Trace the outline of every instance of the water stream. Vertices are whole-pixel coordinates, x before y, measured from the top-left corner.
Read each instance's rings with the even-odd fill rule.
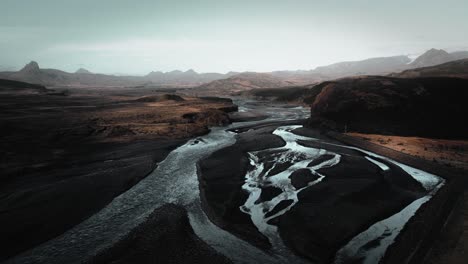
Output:
[[[114,244],[145,220],[151,212],[167,203],[173,203],[185,207],[188,211],[191,223],[196,234],[217,250],[237,263],[254,263],[260,262],[277,263],[282,263],[279,257],[267,254],[246,242],[221,229],[209,221],[201,208],[196,166],[197,162],[214,152],[235,143],[235,133],[227,131],[242,126],[281,120],[293,120],[306,118],[309,111],[304,108],[284,108],[276,106],[266,106],[261,109],[271,117],[265,120],[230,124],[230,126],[213,128],[209,134],[193,139],[171,152],[164,161],[160,162],[153,172],[127,191],[116,197],[113,201],[100,211],[61,235],[6,261],[6,263],[81,263]],[[235,102],[246,109],[259,106],[239,101]]]
[[[201,207],[196,165],[198,161],[223,148],[236,143],[235,134],[227,130],[247,125],[278,120],[293,120],[308,117],[308,108],[283,108],[268,106],[262,110],[271,116],[267,120],[231,124],[230,126],[213,128],[209,134],[193,139],[171,152],[157,167],[152,173],[133,187],[120,195],[99,212],[61,235],[7,261],[7,263],[80,263],[90,258],[103,249],[110,247],[148,217],[151,212],[167,203],[173,203],[187,208],[191,225],[197,235],[216,250],[236,263],[300,263],[305,261],[290,252],[282,243],[275,226],[268,224],[269,220],[286,212],[298,202],[297,193],[315,184],[319,184],[326,176],[317,172],[318,169],[333,166],[340,162],[340,155],[323,149],[305,147],[297,143],[298,140],[318,140],[313,138],[300,136],[292,133],[299,126],[283,126],[275,130],[274,134],[280,136],[287,143],[283,147],[264,150],[249,153],[249,158],[253,169],[247,173],[244,189],[251,194],[240,210],[251,215],[252,220],[258,230],[267,236],[273,244],[273,253],[267,253],[240,239],[210,222]],[[382,158],[399,166],[420,182],[428,191],[428,195],[415,201],[400,212],[375,224],[352,240],[337,253],[336,262],[343,263],[346,259],[364,256],[367,263],[376,263],[406,223],[421,205],[428,200],[444,182],[438,177],[365,151],[354,148],[365,153],[368,160],[383,170],[387,170],[388,166],[372,158]],[[307,183],[304,187],[297,189],[290,182],[289,175],[299,169],[308,169],[316,178]],[[261,194],[261,188],[267,185],[281,189],[282,193],[270,201],[256,202]],[[277,212],[271,213],[280,201],[291,200],[290,204]],[[324,155],[331,155],[329,159],[309,167],[309,163]],[[369,242],[377,239],[379,246],[370,249],[363,247]],[[241,105],[243,111],[247,111],[254,106],[241,102],[236,102]],[[283,170],[273,172],[278,165],[291,164]],[[265,161],[265,156],[273,166],[269,167]]]
[[[253,222],[261,233],[268,237],[274,248],[279,249],[284,248],[276,226],[268,223],[272,219],[285,213],[293,207],[298,201],[298,193],[309,187],[321,182],[326,176],[316,171],[320,169],[334,166],[340,162],[340,155],[324,149],[308,147],[298,144],[298,140],[306,140],[319,141],[319,139],[302,136],[292,133],[294,129],[300,128],[302,126],[283,126],[277,128],[273,133],[283,139],[287,143],[281,147],[262,150],[248,153],[252,169],[246,175],[243,189],[249,192],[249,197],[240,210],[250,215]],[[397,165],[422,185],[429,192],[425,196],[414,201],[397,213],[376,223],[355,237],[336,253],[335,263],[349,263],[355,260],[361,260],[365,263],[378,263],[382,258],[386,250],[394,241],[405,225],[421,206],[428,201],[444,183],[443,179],[437,176],[403,164],[382,156],[358,148],[321,142],[321,143],[355,150],[364,154],[366,159],[384,171],[391,169],[387,165],[375,159],[378,158]],[[294,171],[306,169],[310,171],[316,177],[310,177],[305,187],[295,188],[292,184],[290,176]],[[264,187],[275,187],[282,192],[269,201],[259,201]],[[328,158],[315,165],[311,166],[308,164],[326,154]],[[286,207],[275,211],[275,207],[285,201],[290,201]],[[275,171],[280,165],[285,168]],[[372,242],[372,246],[368,246]]]

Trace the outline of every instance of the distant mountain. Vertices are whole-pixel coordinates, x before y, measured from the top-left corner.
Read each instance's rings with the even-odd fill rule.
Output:
[[[193,92],[206,93],[207,91],[228,94],[235,94],[247,90],[263,88],[273,88],[294,86],[312,84],[335,79],[353,76],[368,75],[386,75],[400,72],[414,68],[418,68],[423,66],[431,66],[435,64],[451,61],[468,56],[468,52],[463,51],[452,53],[448,53],[442,50],[431,49],[420,56],[413,61],[407,56],[399,56],[374,58],[358,61],[341,62],[325,66],[318,67],[313,70],[291,71],[276,71],[268,73],[243,73],[231,76],[228,78],[213,81],[195,88]],[[457,72],[456,76],[461,76]]]
[[[192,89],[198,93],[209,94],[225,94],[223,95],[233,94],[248,90],[262,88],[276,88],[294,85],[293,83],[286,81],[281,78],[271,75],[273,74],[263,73],[246,72],[244,73],[237,74],[225,79],[217,80],[211,82],[197,87]]]
[[[226,78],[236,74],[231,72],[226,74],[216,73],[198,73],[191,69],[185,72],[177,70],[169,72],[165,72],[158,71],[149,73],[148,75],[144,76],[144,79],[153,83],[158,84],[169,84],[192,85],[198,85],[220,79]]]
[[[320,77],[327,80],[338,78],[361,75],[386,75],[395,72],[400,72],[408,69],[426,67],[437,65],[461,59],[468,58],[468,51],[461,51],[450,53],[443,50],[430,49],[411,62],[408,56],[399,56],[375,58],[368,59],[359,61],[341,62],[326,66],[318,67],[308,73],[311,74],[315,74],[316,77]]]
[[[407,70],[400,73],[394,73],[390,76],[397,77],[405,78],[426,77],[449,77],[468,78],[468,59],[464,59],[460,60],[452,61],[446,63],[434,66],[412,69]]]
[[[94,74],[83,68],[79,69],[74,73],[70,73],[54,69],[41,69],[37,62],[32,61],[19,71],[0,72],[0,78],[40,84],[48,86],[77,86],[110,87],[133,86],[185,87],[196,87],[195,91],[215,91],[217,86],[220,92],[233,93],[251,89],[285,87],[312,84],[328,80],[352,76],[365,75],[386,75],[423,67],[427,67],[451,61],[468,58],[468,51],[460,51],[449,53],[443,50],[431,49],[412,61],[406,56],[380,57],[357,61],[340,62],[325,66],[318,67],[312,70],[284,71],[276,71],[265,73],[243,72],[245,73],[231,72],[226,74],[216,73],[198,73],[193,70],[183,71],[177,70],[169,72],[154,71],[144,76],[120,76],[100,74]]]
[[[431,49],[430,49],[420,56],[413,61],[410,65],[411,68],[415,68],[426,67],[441,64],[453,60],[452,56],[447,52],[443,50]]]
[[[75,73],[78,74],[91,74],[93,73],[83,68],[78,69]]]
[[[54,69],[41,69],[36,61],[32,61],[19,71],[15,72],[0,72],[0,78],[20,81],[48,86],[123,86],[140,84],[144,84],[144,80],[136,80],[129,77],[122,77],[100,74],[92,74],[70,73]]]
[[[453,59],[457,60],[466,59],[468,58],[468,51],[458,51],[450,53]]]
[[[449,53],[444,50],[440,49],[441,50],[435,49],[430,49],[423,54],[417,58],[411,63],[409,64],[410,68],[415,68],[428,67],[441,64],[452,61],[468,58],[468,51],[460,51]]]
[[[407,64],[411,61],[407,56],[395,56],[393,57],[388,57],[372,58],[360,61],[341,62],[337,63],[327,66],[317,67],[314,71],[315,73],[320,74],[329,78],[339,78],[348,76],[363,75],[381,75],[386,74],[407,68]]]
[[[199,74],[192,70],[189,70],[185,72],[179,71],[165,72],[152,72],[145,76],[120,76],[100,74],[95,74],[83,68],[78,69],[75,73],[71,73],[54,69],[41,69],[36,61],[32,61],[19,71],[15,72],[0,72],[0,78],[35,83],[48,86],[88,86],[100,87],[140,86],[147,85],[170,86],[195,86],[215,80],[229,77],[235,73],[222,74],[218,73],[205,73]]]
[[[409,68],[408,64],[411,60],[406,56],[395,56],[391,57],[385,57],[373,58],[357,61],[340,62],[325,66],[320,66],[312,70],[286,71],[276,71],[269,73],[274,76],[295,84],[300,85],[310,84],[333,79],[359,75],[383,75],[398,71],[399,71]]]
[[[353,76],[366,75],[386,75],[391,73],[398,72],[414,68],[426,67],[460,59],[468,58],[468,51],[460,51],[451,53],[441,50],[432,49],[427,51],[413,61],[407,56],[398,56],[373,58],[357,61],[340,62],[325,66],[318,67],[312,70],[304,71],[278,71],[269,73],[274,76],[280,78],[285,81],[301,85],[340,78]]]
[[[34,61],[32,61],[25,66],[18,72],[26,74],[27,73],[33,73],[31,74],[39,73],[40,71],[40,69],[38,63]]]

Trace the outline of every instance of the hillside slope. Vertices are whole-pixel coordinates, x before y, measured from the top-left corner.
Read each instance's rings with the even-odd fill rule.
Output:
[[[33,84],[22,82],[10,80],[0,79],[0,94],[3,93],[11,94],[26,93],[32,94],[39,93],[45,93],[49,90],[45,88],[45,87],[41,85]]]
[[[434,66],[407,70],[400,73],[394,73],[390,76],[397,77],[405,78],[428,77],[449,77],[468,78],[468,59],[463,59],[461,60],[453,61],[438,65]]]
[[[311,123],[324,125],[341,131],[345,130],[350,131],[367,133],[388,134],[450,138],[466,138],[468,134],[468,128],[465,121],[468,114],[468,79],[437,77],[409,79],[375,76],[362,76],[353,78],[347,78],[321,83],[322,89],[311,106]]]

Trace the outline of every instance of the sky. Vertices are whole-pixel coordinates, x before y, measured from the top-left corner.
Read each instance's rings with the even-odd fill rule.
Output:
[[[164,71],[193,69],[199,72],[260,71],[309,69],[341,61],[359,60],[374,57],[419,54],[430,48],[441,48],[451,51],[468,49],[468,1],[464,0],[404,0],[327,0],[268,0],[199,0],[195,1],[121,0],[0,0],[0,69],[18,69],[31,60],[37,61],[42,68],[56,68],[72,72],[82,67],[94,72],[105,73],[142,75],[152,71]]]

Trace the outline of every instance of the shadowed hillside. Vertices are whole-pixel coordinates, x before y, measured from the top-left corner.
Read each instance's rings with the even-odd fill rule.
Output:
[[[468,107],[466,103],[468,99],[468,80],[455,78],[444,78],[440,77],[408,79],[402,79],[389,77],[369,76],[348,78],[322,83],[322,90],[315,100],[311,107],[312,123],[320,120],[321,124],[335,129],[368,133],[373,133],[452,138],[466,138],[468,133],[465,121],[468,111]]]

